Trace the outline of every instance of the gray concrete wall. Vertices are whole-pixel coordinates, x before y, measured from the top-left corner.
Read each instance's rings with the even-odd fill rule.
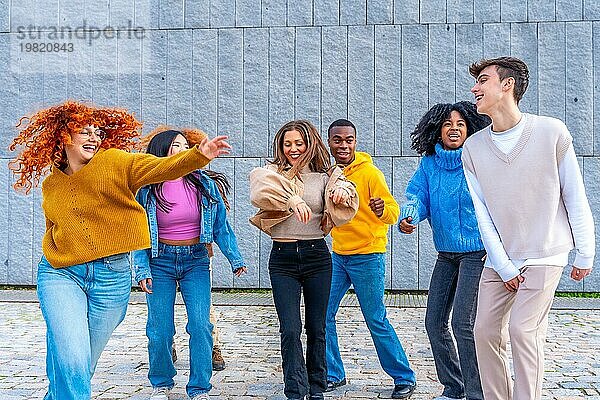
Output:
[[[597,225],[600,221],[600,90],[600,3],[596,0],[201,0],[0,1],[0,205],[0,284],[34,284],[43,226],[39,192],[26,197],[13,193],[7,164],[11,156],[7,149],[19,117],[36,109],[70,98],[126,107],[145,122],[145,132],[160,123],[197,126],[211,133],[229,134],[234,148],[231,156],[214,162],[212,168],[227,173],[234,185],[232,220],[250,271],[236,282],[220,253],[215,261],[214,284],[220,287],[270,287],[266,265],[271,241],[246,222],[253,213],[248,196],[248,172],[269,156],[270,141],[280,124],[293,118],[308,118],[324,131],[332,120],[346,116],[358,126],[359,149],[373,154],[399,201],[419,158],[410,150],[409,133],[420,117],[432,104],[473,98],[468,91],[473,82],[466,65],[483,57],[513,55],[523,58],[530,65],[532,82],[522,104],[525,111],[563,118],[573,135]],[[435,254],[428,225],[422,223],[417,234],[402,237],[395,229],[391,232],[387,268],[387,287],[394,289],[427,289]],[[53,27],[79,27],[119,29],[120,38],[47,39]],[[583,283],[561,282],[561,290],[600,291],[600,273],[596,272]],[[43,53],[21,50],[40,42],[73,44],[73,51]],[[43,39],[35,40],[26,35],[40,27]]]

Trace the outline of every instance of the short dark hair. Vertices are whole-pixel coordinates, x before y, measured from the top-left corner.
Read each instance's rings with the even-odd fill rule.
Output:
[[[332,128],[340,126],[340,127],[347,126],[351,127],[355,130],[354,131],[356,135],[356,128],[354,124],[350,121],[346,119],[338,119],[331,123],[329,127],[328,128],[328,137],[330,134],[330,132]]]
[[[477,79],[482,70],[492,65],[496,66],[496,69],[499,76],[500,80],[504,80],[505,78],[512,77],[515,81],[513,95],[517,105],[526,91],[529,83],[529,73],[527,65],[520,59],[513,57],[498,57],[500,58],[487,59],[483,59],[470,65],[469,70],[470,74]]]

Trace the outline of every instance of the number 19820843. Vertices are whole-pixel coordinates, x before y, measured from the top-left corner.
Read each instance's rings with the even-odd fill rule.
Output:
[[[34,42],[20,42],[20,48],[21,52],[43,53],[62,52],[74,52],[74,47],[73,43],[69,42],[62,43],[56,42],[40,42],[42,43]]]

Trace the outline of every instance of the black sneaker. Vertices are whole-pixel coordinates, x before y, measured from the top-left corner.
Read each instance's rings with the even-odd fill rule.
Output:
[[[416,384],[397,384],[399,385],[395,385],[391,396],[394,399],[407,399],[411,397],[416,388]]]
[[[346,379],[345,378],[338,382],[330,381],[327,382],[327,387],[325,391],[325,392],[329,392],[334,390],[338,388],[339,387],[346,385],[347,383]]]

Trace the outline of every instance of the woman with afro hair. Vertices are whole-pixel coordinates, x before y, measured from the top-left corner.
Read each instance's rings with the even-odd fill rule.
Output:
[[[417,169],[406,188],[406,202],[402,205],[399,228],[402,233],[411,234],[418,223],[427,219],[432,229],[434,242],[438,255],[430,281],[425,323],[433,354],[438,377],[445,390],[437,400],[460,399],[483,399],[473,335],[479,282],[483,268],[485,252],[478,228],[474,208],[464,174],[461,160],[462,146],[467,137],[488,125],[490,121],[488,117],[477,114],[475,106],[469,102],[460,102],[453,104],[436,104],[424,115],[411,135],[413,149],[423,156]],[[448,325],[450,314],[452,310],[452,330],[458,349],[458,355]]]
[[[175,179],[207,164],[211,159],[227,152],[230,147],[223,136],[204,140],[197,146],[172,157],[161,158],[148,154],[130,153],[140,132],[141,124],[129,113],[122,109],[100,108],[71,100],[23,118],[17,126],[20,131],[10,146],[11,152],[19,148],[20,154],[8,165],[17,178],[14,188],[27,194],[42,181],[42,206],[46,220],[46,229],[42,242],[43,255],[38,265],[37,289],[41,310],[47,326],[46,370],[50,386],[44,400],[82,400],[91,398],[91,379],[101,353],[114,330],[124,318],[131,287],[130,251],[151,247],[146,211],[135,199],[136,192],[145,185]]]

